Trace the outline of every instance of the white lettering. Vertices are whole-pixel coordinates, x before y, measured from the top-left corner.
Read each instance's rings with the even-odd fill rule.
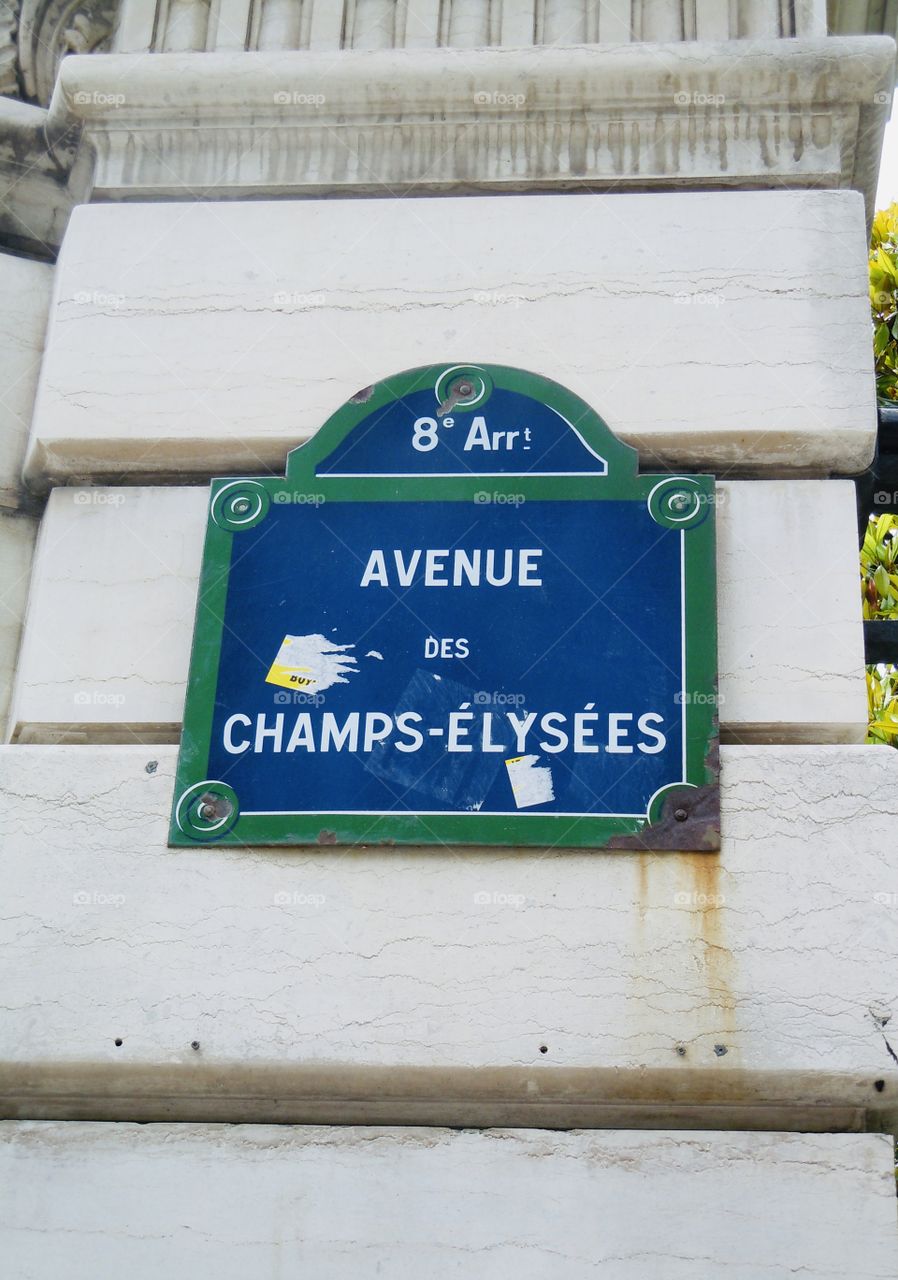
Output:
[[[223,744],[226,751],[232,754],[239,754],[251,747],[248,739],[239,745],[234,743],[232,733],[234,726],[240,724],[248,728],[252,723],[250,717],[240,712],[229,717],[223,728]]]

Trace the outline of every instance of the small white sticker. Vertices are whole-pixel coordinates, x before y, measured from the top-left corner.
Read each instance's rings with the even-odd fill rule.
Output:
[[[545,803],[555,799],[551,768],[537,765],[538,758],[535,754],[506,759],[505,763],[516,807],[520,809]]]

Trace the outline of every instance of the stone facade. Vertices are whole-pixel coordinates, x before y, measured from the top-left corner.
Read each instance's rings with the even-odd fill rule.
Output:
[[[0,768],[6,992],[0,1024],[0,1164],[13,1189],[0,1228],[9,1274],[37,1277],[423,1274],[656,1276],[891,1277],[898,1263],[891,1139],[898,1123],[895,1021],[898,754],[867,745],[853,476],[870,462],[877,433],[866,280],[866,228],[894,76],[894,6],[854,0],[211,0],[21,0],[0,15],[0,599],[0,716],[9,715]],[[401,369],[447,358],[519,365],[559,381],[593,405],[650,470],[711,470],[717,478],[723,847],[719,854],[498,849],[168,848],[166,835],[210,476],[272,473],[352,393]]]

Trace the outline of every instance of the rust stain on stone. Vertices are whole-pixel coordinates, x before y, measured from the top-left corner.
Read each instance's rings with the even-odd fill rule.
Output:
[[[612,837],[606,847],[610,849],[639,849],[650,851],[716,852],[720,849],[719,764],[719,738],[716,733],[710,744],[705,760],[705,772],[708,782],[701,787],[672,788],[664,800],[660,820],[646,827],[639,833]]]

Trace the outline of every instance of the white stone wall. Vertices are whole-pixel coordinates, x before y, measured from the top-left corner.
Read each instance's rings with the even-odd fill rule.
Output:
[[[445,1130],[70,1124],[0,1125],[0,1175],[9,1189],[2,1225],[7,1273],[32,1280],[89,1280],[127,1274],[133,1280],[191,1280],[198,1276],[223,1280],[342,1279],[424,1276],[431,1280],[475,1274],[480,1280],[533,1280],[562,1275],[568,1280],[698,1280],[728,1274],[784,1280],[800,1275],[823,1280],[892,1280],[896,1266],[891,1143],[884,1136],[541,1132],[506,1130],[477,1133]]]
[[[898,997],[898,873],[894,861],[898,798],[898,753],[875,747],[724,747],[721,855],[497,850],[166,848],[175,748],[14,746],[0,749],[0,831],[6,1007],[0,1025],[0,1086],[10,1115],[29,1116],[564,1125],[851,1128],[897,1114],[898,1077],[892,1028]]]
[[[852,192],[717,193],[651,196],[546,195],[509,198],[97,206],[76,210],[60,260],[47,355],[43,367],[26,473],[34,485],[89,476],[283,472],[286,450],[310,436],[355,391],[403,369],[451,358],[508,364],[541,371],[583,396],[625,441],[638,447],[642,469],[668,465],[712,469],[722,478],[741,473],[848,474],[865,468],[872,454],[875,426],[862,201]]]

